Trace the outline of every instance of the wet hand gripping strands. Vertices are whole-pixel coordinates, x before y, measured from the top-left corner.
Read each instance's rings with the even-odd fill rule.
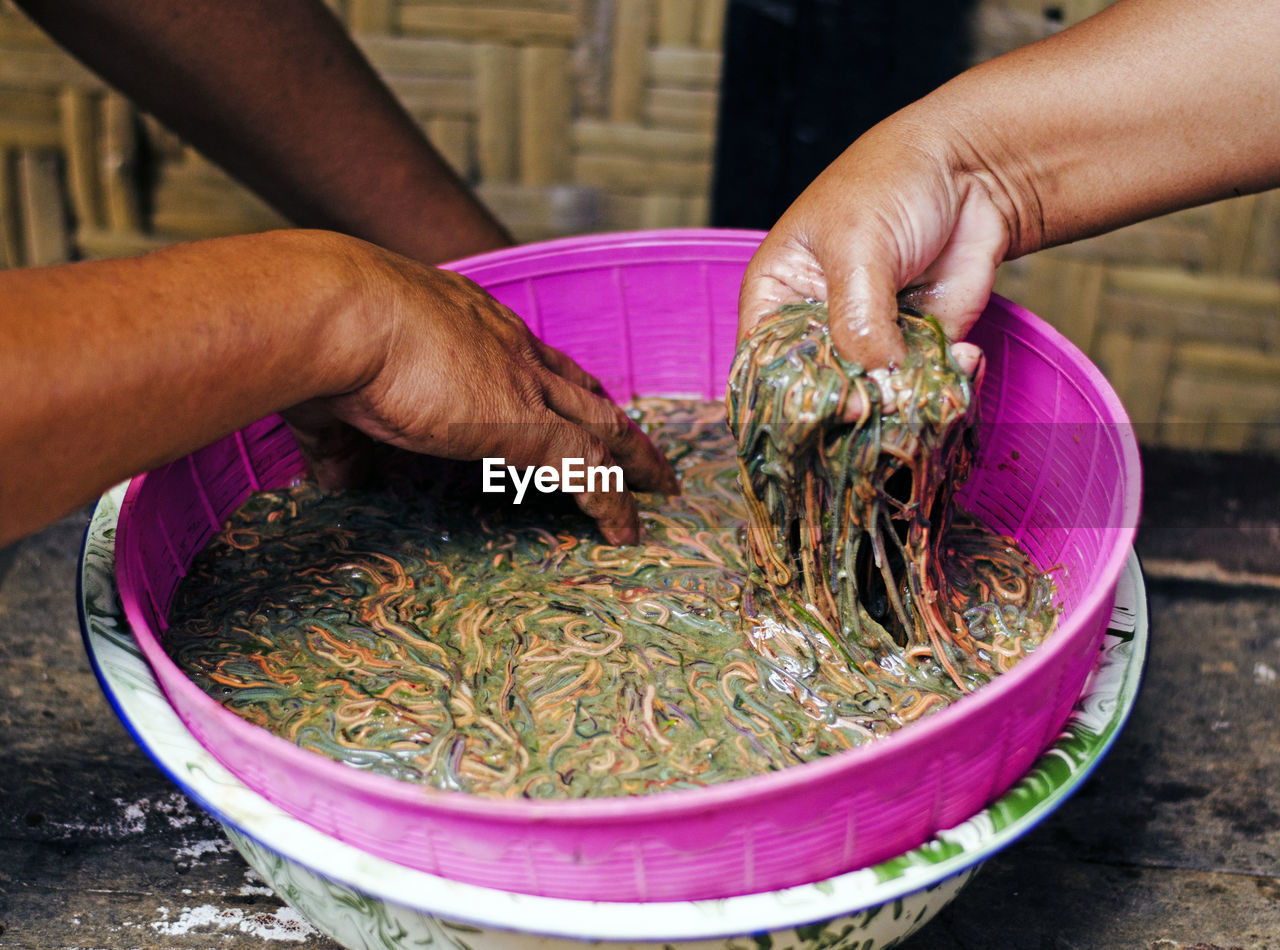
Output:
[[[1056,624],[1053,582],[1037,570],[1013,540],[995,534],[955,506],[954,494],[973,464],[972,426],[978,385],[959,368],[937,321],[904,311],[898,318],[908,353],[902,368],[877,378],[838,356],[829,337],[825,303],[787,305],[755,327],[734,358],[727,399],[729,422],[737,439],[741,484],[749,513],[750,576],[743,603],[746,630],[756,650],[776,664],[775,682],[818,715],[834,722],[849,718],[879,734],[983,684],[1041,641]],[[809,673],[819,667],[840,689],[834,696],[817,689]],[[858,406],[859,418],[849,423],[844,417],[849,406]]]
[[[631,412],[678,468],[681,496],[640,495],[644,540],[631,548],[601,544],[590,524],[569,508],[498,505],[478,491],[480,477],[393,484],[385,490],[326,497],[308,485],[252,495],[198,558],[176,596],[165,648],[204,690],[246,719],[330,758],[397,778],[489,796],[565,797],[633,795],[713,783],[782,768],[856,746],[956,697],[1032,649],[1053,622],[1047,583],[1025,560],[970,522],[957,518],[945,541],[961,559],[993,566],[934,574],[911,587],[864,585],[851,594],[839,558],[865,573],[867,553],[881,546],[893,577],[897,545],[881,532],[912,509],[893,500],[879,447],[942,473],[949,459],[912,442],[876,413],[857,428],[827,418],[844,386],[872,386],[855,368],[839,366],[845,384],[804,356],[792,360],[786,332],[744,351],[749,378],[782,355],[787,368],[754,397],[731,396],[737,432],[766,433],[778,420],[800,419],[789,438],[755,440],[743,466],[746,496],[739,490],[734,438],[717,403],[657,398],[636,400]],[[943,631],[892,622],[884,603],[909,616],[921,590],[943,592],[971,618]],[[824,504],[873,489],[887,493],[860,501],[883,515],[869,536]],[[843,462],[781,454],[829,443],[859,452]],[[766,519],[776,517],[781,538],[823,544],[808,553],[770,545]],[[743,558],[749,520],[752,549],[778,559],[767,572]],[[788,490],[787,464],[815,472]]]

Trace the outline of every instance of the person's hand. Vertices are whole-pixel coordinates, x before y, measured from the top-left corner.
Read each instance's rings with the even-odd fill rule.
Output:
[[[993,178],[969,171],[942,134],[916,128],[895,116],[863,135],[807,187],[771,230],[747,267],[740,298],[739,340],[757,321],[783,304],[807,299],[828,301],[834,346],[844,357],[873,371],[893,367],[903,356],[903,342],[895,320],[900,302],[937,317],[952,340],[961,340],[982,311],[991,292],[996,268],[1010,247],[1009,205]],[[978,359],[975,347],[958,345],[956,356],[970,371]]]
[[[677,492],[674,469],[622,409],[608,398],[599,382],[568,356],[537,339],[520,318],[470,280],[454,272],[429,267],[359,241],[348,242],[364,280],[358,306],[365,315],[363,325],[377,335],[376,358],[354,388],[339,395],[313,399],[284,413],[323,488],[332,490],[358,482],[369,438],[421,453],[460,461],[500,456],[513,466],[558,465],[563,458],[582,458],[586,466],[619,464],[631,489]],[[610,543],[633,543],[639,538],[636,503],[629,490],[574,493],[579,508],[595,520]]]

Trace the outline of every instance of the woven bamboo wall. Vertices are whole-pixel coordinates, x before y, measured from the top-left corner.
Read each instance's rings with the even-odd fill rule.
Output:
[[[522,241],[591,231],[706,224],[725,0],[334,0],[333,5],[372,62],[451,163]],[[177,240],[258,230],[282,223],[268,208],[74,63],[4,0],[0,0],[0,152],[5,162],[0,207],[4,230],[2,263],[10,266],[129,253]],[[146,194],[139,194],[135,163],[142,149],[159,160]]]
[[[706,224],[725,0],[333,0],[332,4],[373,62],[449,160],[523,241],[591,231]],[[996,288],[1051,320],[1091,355],[1115,384],[1146,440],[1173,445],[1280,452],[1280,197],[1274,192],[1182,212],[1006,265]],[[0,265],[17,266],[134,253],[177,240],[258,230],[282,223],[271,211],[64,55],[14,9],[0,0]],[[977,6],[971,31],[975,62],[1042,37],[1101,9],[1105,0],[984,0]],[[145,192],[136,171],[142,153],[154,157]]]
[[[1184,447],[1280,453],[1280,191],[1225,201],[1143,222],[1106,235],[1035,254],[1003,266],[995,289],[1048,319],[1091,356],[1118,391],[1145,442]],[[983,59],[1035,40],[1096,12],[1108,4],[1102,0],[1068,0],[1049,4],[1028,0],[982,3],[975,21],[975,59]]]

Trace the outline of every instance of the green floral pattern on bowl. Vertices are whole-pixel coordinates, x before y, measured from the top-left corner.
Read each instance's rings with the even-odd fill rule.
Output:
[[[1136,698],[1147,647],[1146,597],[1136,557],[1132,556],[1118,584],[1115,607],[1097,667],[1061,736],[1019,783],[982,812],[915,849],[880,864],[807,885],[717,900],[642,904],[581,901],[523,895],[453,881],[396,865],[326,836],[275,807],[240,782],[194,739],[169,705],[120,613],[114,581],[114,537],[123,485],[101,498],[87,532],[79,576],[80,613],[86,648],[108,698],[139,743],[189,796],[216,817],[242,855],[282,898],[337,942],[348,948],[471,950],[565,950],[680,947],[684,950],[887,950],[918,930],[957,894],[982,862],[1045,818],[1083,781],[1113,743]]]

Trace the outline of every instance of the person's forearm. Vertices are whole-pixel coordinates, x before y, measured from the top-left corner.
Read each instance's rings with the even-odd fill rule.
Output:
[[[359,324],[355,297],[361,292],[355,262],[343,272],[345,237],[317,232],[277,232],[176,246],[142,258],[0,272],[0,377],[5,384],[0,420],[0,545],[91,499],[115,482],[195,449],[262,416],[314,396],[345,392],[363,383],[376,364],[377,333]]]
[[[1063,33],[975,67],[900,114],[918,128],[935,128],[957,146],[958,161],[986,176],[1009,197],[1012,229],[1009,257],[1087,236],[1172,210],[1280,185],[1280,87],[1275,74],[1280,58],[1280,1],[1125,0]]]
[[[128,0],[17,0],[22,7],[72,53],[269,202],[296,225],[345,232],[430,264],[511,244],[510,236],[448,167],[351,42],[342,27],[319,0]]]

